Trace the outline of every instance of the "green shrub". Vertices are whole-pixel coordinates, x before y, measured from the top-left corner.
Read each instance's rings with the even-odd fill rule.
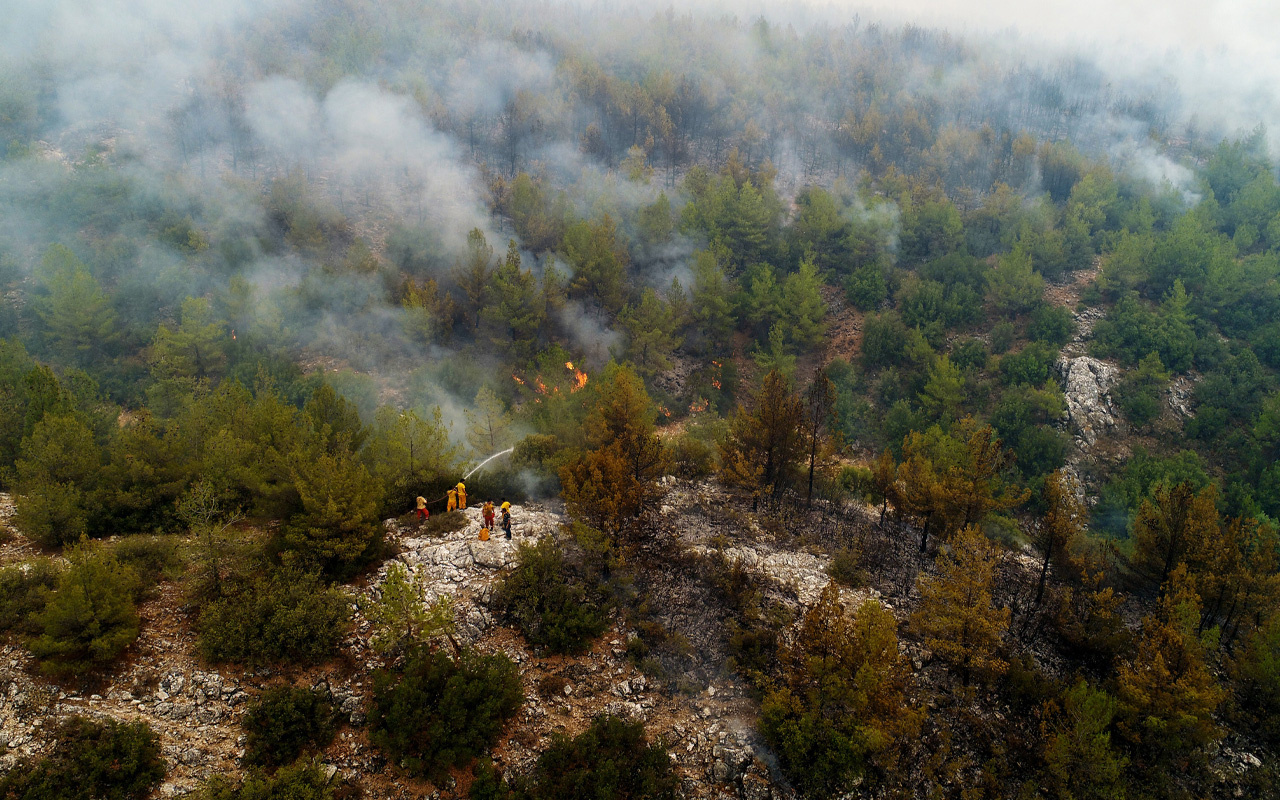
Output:
[[[1041,304],[1032,312],[1027,331],[1028,337],[1033,341],[1060,347],[1070,341],[1075,329],[1074,321],[1070,310],[1061,306]]]
[[[302,761],[283,768],[271,776],[252,772],[237,784],[224,777],[214,777],[193,794],[197,800],[336,800],[338,793],[318,762]]]
[[[77,716],[64,721],[56,730],[52,752],[38,759],[28,758],[20,761],[0,779],[0,798],[7,800],[140,800],[149,796],[166,771],[157,738],[145,723],[120,723],[113,720],[99,721]]]
[[[421,533],[433,537],[441,537],[466,527],[469,523],[467,516],[459,511],[437,513],[432,515],[420,528]]]
[[[495,742],[506,722],[516,714],[524,700],[517,666],[503,655],[484,655],[465,649],[454,659],[439,651],[429,653],[423,648],[410,659],[401,673],[379,670],[374,677],[373,701],[369,718],[372,740],[411,773],[439,779],[451,767],[462,767],[488,750]]]
[[[864,318],[862,356],[864,369],[869,372],[875,369],[900,364],[904,357],[908,329],[897,312],[889,311],[881,314],[869,314]]]
[[[349,599],[341,589],[327,586],[316,574],[287,565],[230,590],[226,595],[208,604],[200,615],[197,624],[197,648],[205,659],[212,662],[239,662],[253,665],[286,661],[298,664],[318,663],[334,655],[351,615]]]
[[[1161,392],[1170,375],[1163,367],[1158,355],[1153,352],[1141,360],[1137,369],[1126,373],[1112,393],[1120,410],[1131,424],[1138,427],[1145,426],[1158,417],[1161,411]]]
[[[676,476],[691,480],[699,480],[710,476],[717,468],[717,450],[712,443],[686,433],[675,439],[668,447],[672,471]]]
[[[870,261],[859,266],[846,277],[844,288],[849,302],[860,310],[869,311],[877,307],[888,295],[888,287],[883,268],[876,261]]]
[[[856,547],[851,546],[838,551],[833,557],[827,568],[827,574],[834,580],[847,587],[854,588],[865,585],[867,581],[866,573],[861,564],[861,554]]]
[[[740,559],[731,561],[718,554],[710,562],[709,582],[719,591],[732,612],[725,626],[731,667],[757,684],[775,667],[780,632],[791,620],[790,612],[784,605],[768,598],[766,594],[767,579],[746,568]]]
[[[538,760],[532,784],[524,795],[534,800],[595,800],[600,797],[615,800],[655,800],[680,797],[680,782],[673,772],[667,750],[661,742],[649,743],[641,722],[630,722],[611,715],[595,719],[587,730],[572,739],[557,733],[550,747]]]
[[[30,634],[38,633],[32,617],[44,609],[50,595],[58,583],[59,571],[49,559],[38,559],[28,563],[0,569],[0,634],[11,632]]]
[[[143,589],[153,586],[163,580],[175,580],[182,576],[183,562],[178,553],[178,542],[175,536],[151,536],[139,535],[123,538],[113,546],[113,553],[120,562],[134,571]]]
[[[531,546],[523,544],[519,548],[517,565],[498,588],[493,602],[524,634],[530,643],[545,647],[556,653],[579,652],[608,627],[608,614],[614,602],[604,582],[598,560],[576,542],[561,544],[550,536]]]
[[[333,706],[320,692],[300,687],[280,686],[267,690],[250,708],[241,722],[246,734],[244,764],[251,766],[277,767],[294,762],[303,752],[321,750],[332,741],[335,731],[335,712]]]
[[[40,669],[47,674],[64,676],[83,674],[110,664],[138,637],[140,625],[134,602],[138,581],[134,571],[121,564],[113,553],[85,542],[68,550],[69,568],[60,576],[57,587],[44,608],[34,619],[39,635],[28,641],[28,649],[41,662]]]
[[[1052,373],[1052,368],[1058,354],[1052,347],[1035,341],[1016,353],[1005,355],[1000,362],[999,369],[1002,379],[1006,384],[1040,386],[1048,380]]]
[[[875,491],[872,470],[866,467],[855,465],[844,465],[837,477],[837,484],[845,495],[862,502],[869,502]]]
[[[1008,351],[1016,338],[1016,328],[1012,323],[1003,320],[993,325],[990,332],[990,339],[991,353],[1002,354]]]
[[[495,769],[490,759],[484,758],[478,762],[474,771],[474,777],[468,791],[468,800],[507,800],[513,796],[511,788],[500,772]]]
[[[964,337],[956,340],[951,349],[950,358],[952,363],[963,371],[984,369],[988,363],[989,357],[986,347],[981,340],[971,337]]]

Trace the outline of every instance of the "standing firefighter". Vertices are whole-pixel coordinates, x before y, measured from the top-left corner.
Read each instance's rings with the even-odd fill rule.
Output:
[[[417,515],[419,522],[429,519],[429,511],[427,508],[427,502],[425,498],[419,495],[416,500]]]
[[[504,500],[501,506],[502,517],[501,518],[501,525],[506,539],[509,540],[512,538],[511,525],[511,504]]]
[[[458,502],[457,491],[454,489],[448,489],[447,494],[448,499],[447,506],[447,512],[452,512],[458,509]]]
[[[491,500],[485,502],[482,508],[482,515],[485,528],[492,530],[493,528],[495,516],[495,508],[493,503]]]
[[[457,501],[457,505],[460,510],[465,510],[467,507],[467,501],[466,488],[464,482],[460,480],[456,487]]]

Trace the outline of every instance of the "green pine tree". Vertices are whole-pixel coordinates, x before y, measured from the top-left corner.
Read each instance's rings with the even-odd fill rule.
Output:
[[[43,293],[33,303],[51,350],[66,363],[82,367],[92,366],[101,356],[111,353],[121,334],[116,314],[99,283],[70,249],[62,245],[52,245],[42,259],[39,277]]]
[[[105,667],[118,658],[138,636],[140,624],[134,603],[134,594],[138,588],[138,579],[133,570],[121,564],[111,552],[86,541],[66,551],[70,566],[63,574],[56,590],[45,608],[35,619],[41,634],[28,642],[28,648],[40,663],[41,671],[52,675],[77,675]]]

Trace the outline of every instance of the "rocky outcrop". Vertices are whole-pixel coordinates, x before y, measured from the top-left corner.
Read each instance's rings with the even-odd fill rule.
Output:
[[[826,571],[829,560],[804,552],[781,552],[762,547],[732,546],[719,551],[729,563],[739,563],[749,571],[767,576],[774,581],[793,590],[799,602],[805,606],[814,605],[830,578]],[[716,549],[701,545],[694,545],[690,550],[701,557],[711,555]]]
[[[464,510],[468,521],[465,527],[441,537],[419,536],[414,525],[402,527],[393,520],[387,520],[384,524],[391,539],[398,542],[403,551],[397,559],[406,565],[413,576],[422,578],[431,597],[482,588],[488,584],[498,571],[511,566],[521,543],[534,543],[557,530],[565,521],[557,512],[534,506],[512,506],[513,538],[506,541],[500,531],[488,541],[480,541],[479,535],[482,524],[481,512],[477,507]],[[374,588],[385,576],[389,563],[381,569]]]
[[[1080,450],[1087,451],[1095,445],[1100,437],[1112,434],[1117,431],[1118,424],[1109,392],[1119,380],[1119,369],[1113,365],[1088,356],[1069,358],[1064,356],[1056,363],[1057,370],[1063,381],[1067,410],[1067,421],[1075,437]]]

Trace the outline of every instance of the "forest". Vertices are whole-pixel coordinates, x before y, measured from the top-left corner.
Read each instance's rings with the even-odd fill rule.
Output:
[[[197,800],[385,796],[474,798],[712,798],[655,727],[612,712],[557,730],[523,767],[494,756],[537,695],[567,697],[572,685],[521,678],[531,665],[466,632],[472,599],[426,592],[394,533],[454,537],[471,523],[443,499],[465,474],[469,495],[561,513],[565,524],[520,548],[485,596],[483,613],[547,664],[597,651],[619,630],[628,663],[660,694],[694,708],[709,682],[742,686],[750,738],[771,784],[759,798],[1198,798],[1275,796],[1280,764],[1280,176],[1267,128],[1214,126],[1166,81],[1122,79],[1083,55],[1037,55],[931,27],[839,18],[475,0],[310,3],[214,4],[202,11],[22,4],[30,41],[0,53],[0,489],[13,514],[0,520],[0,634],[12,674],[89,696],[138,659],[155,606],[178,610],[193,663],[275,680],[240,713],[238,773],[207,772],[185,795]],[[0,697],[0,800],[155,796],[175,758],[143,717],[48,714],[38,747],[23,749]],[[752,537],[823,559],[829,580],[813,598],[766,580],[731,553]],[[352,637],[378,653],[357,729],[312,682],[316,670],[353,670]],[[693,585],[714,625],[708,657],[663,615],[661,592]],[[709,546],[691,549],[668,511],[680,496],[712,492]],[[380,756],[377,777],[327,772],[323,754],[354,735]]]

